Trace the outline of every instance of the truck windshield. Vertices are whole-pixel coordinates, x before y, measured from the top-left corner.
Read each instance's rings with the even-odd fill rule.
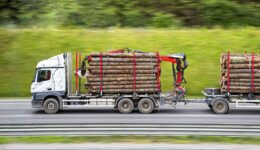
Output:
[[[35,69],[35,71],[32,82],[35,82],[36,75],[37,73],[37,69]]]

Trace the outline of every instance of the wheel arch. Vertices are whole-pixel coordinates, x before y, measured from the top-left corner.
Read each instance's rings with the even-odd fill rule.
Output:
[[[53,98],[57,100],[59,104],[59,108],[62,109],[63,109],[62,101],[62,97],[58,96],[60,95],[52,94],[48,94],[50,95],[46,95],[43,99],[42,106],[42,108],[44,103],[47,99],[52,98]]]
[[[218,97],[214,98],[211,102],[211,104],[213,107],[214,103],[215,103],[219,101],[222,101],[226,103],[227,107],[227,112],[225,113],[229,113],[231,111],[229,102],[227,98],[223,97]],[[214,108],[212,108],[212,109],[213,109]]]
[[[223,97],[218,97],[214,98],[212,101],[211,99],[210,105],[212,105],[217,101],[223,101],[227,103],[227,104],[229,108],[229,102],[227,98]]]
[[[156,105],[156,101],[153,97],[149,96],[145,97],[142,97],[140,100],[143,98],[147,98],[151,100],[152,100],[152,101],[154,105],[154,107],[158,106]]]
[[[116,97],[115,104],[116,109],[118,106],[119,101],[124,98],[128,98],[132,100],[131,97],[121,96],[117,98]]]
[[[140,96],[140,98],[138,99],[136,99],[137,100],[137,104],[142,98],[146,98],[151,99],[154,105],[154,107],[157,107],[158,106],[156,100],[156,99],[151,96]],[[124,98],[128,98],[132,100],[134,103],[135,104],[135,99],[133,99],[133,97],[129,96],[121,96],[117,98],[116,97],[115,106],[117,109],[118,103],[119,101]],[[135,105],[133,106],[137,107]]]

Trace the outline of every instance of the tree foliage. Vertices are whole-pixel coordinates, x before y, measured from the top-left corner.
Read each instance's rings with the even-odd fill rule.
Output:
[[[59,27],[71,27],[94,28],[100,28],[117,26],[120,27],[173,27],[188,26],[186,27],[201,26],[211,27],[218,26],[228,27],[239,26],[260,26],[260,0],[178,0],[0,0],[0,22],[1,26],[30,27],[46,27],[50,26]]]

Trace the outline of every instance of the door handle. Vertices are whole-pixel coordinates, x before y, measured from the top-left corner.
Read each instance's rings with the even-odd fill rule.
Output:
[[[52,90],[52,88],[47,88],[48,91]]]

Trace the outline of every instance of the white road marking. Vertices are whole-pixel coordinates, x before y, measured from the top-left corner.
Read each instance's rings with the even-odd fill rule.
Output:
[[[35,128],[31,127],[33,128],[12,129],[0,129],[0,132],[23,132],[42,131],[50,131],[48,132],[55,131],[158,131],[156,132],[165,131],[182,131],[186,132],[189,131],[214,132],[260,132],[260,130],[258,129],[236,129],[228,128],[230,129],[222,128],[220,129],[207,127],[203,128],[163,128],[119,128],[95,128],[91,127],[87,128]]]
[[[17,117],[32,117],[34,115],[0,115],[0,118],[4,118]]]
[[[23,105],[30,105],[32,103],[15,103],[9,102],[11,103],[5,102],[0,102],[0,105],[12,105],[16,104]]]
[[[5,144],[0,146],[1,149],[32,149],[37,150],[44,149],[48,150],[55,149],[59,150],[78,149],[88,149],[109,150],[144,150],[148,149],[159,150],[170,150],[174,149],[189,150],[241,150],[243,149],[258,150],[260,149],[260,145],[238,144],[227,144],[229,143],[221,144],[216,143],[196,144],[179,144],[173,143],[175,144],[163,143],[146,143],[142,144],[130,143],[105,143],[107,144],[101,143],[79,143],[73,144],[65,143],[67,144],[60,143],[42,144],[36,143],[38,144],[21,144],[13,143],[11,144]]]
[[[173,117],[171,118],[178,117],[195,117],[193,118],[200,117],[200,118],[207,117],[211,117],[227,119],[234,118],[239,118],[244,117],[248,118],[248,117],[252,118],[252,117],[256,118],[260,118],[260,115],[231,115],[227,116],[211,114],[210,115],[200,114],[192,115],[178,114],[174,114],[174,112],[171,114],[162,114],[158,115],[150,114],[146,115],[140,114],[131,114],[128,116],[124,116],[121,114],[88,114],[86,111],[86,114],[56,114],[52,115],[44,114],[37,114],[19,115],[0,115],[0,118],[17,117],[40,117],[53,118],[55,117],[60,118],[79,117],[90,117],[94,116],[98,119],[100,117],[105,117],[112,116],[110,117],[117,115],[117,116],[121,116],[124,118],[137,118],[137,115],[140,119],[144,118],[149,119],[146,117],[151,117],[151,118],[160,116],[163,117]],[[87,114],[88,116],[85,115]]]
[[[28,99],[14,99],[16,100],[9,99],[11,100],[5,99],[0,99],[0,103],[5,102],[29,102],[32,100]]]
[[[16,110],[20,109],[18,110],[23,109],[32,109],[32,107],[7,107],[1,108],[0,106],[0,110]]]

